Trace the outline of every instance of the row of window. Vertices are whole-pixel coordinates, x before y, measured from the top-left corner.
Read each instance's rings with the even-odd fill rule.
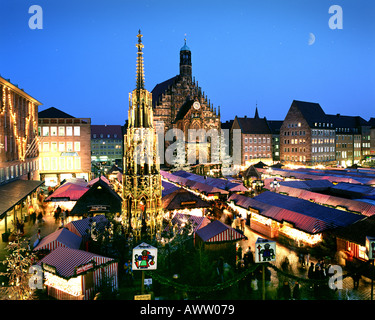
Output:
[[[121,145],[109,145],[103,144],[101,145],[94,145],[93,144],[92,149],[121,149]]]
[[[244,149],[245,152],[250,152],[255,151],[253,152],[262,151],[263,148],[263,151],[270,151],[270,146],[262,146],[264,147],[260,146],[258,147],[256,146],[252,147],[252,146],[249,147],[245,146]]]
[[[284,155],[284,160],[287,161],[293,161],[306,162],[306,156],[294,156]]]
[[[313,147],[312,150],[312,152],[316,153],[319,152],[335,152],[335,148],[333,147]]]
[[[305,144],[306,142],[306,140],[304,139],[294,139],[288,140],[284,139],[284,144]]]
[[[80,170],[81,168],[81,158],[79,157],[74,157],[69,156],[65,157],[41,157],[39,166],[43,171],[58,170]]]
[[[312,136],[334,136],[335,134],[334,130],[312,130]]]
[[[306,132],[301,130],[302,131],[284,131],[284,136],[305,136],[306,134]]]
[[[262,143],[263,140],[263,143],[270,143],[270,138],[268,137],[269,138],[264,137],[262,138],[258,137],[260,138],[244,138],[244,142],[245,144],[250,143]]]
[[[103,138],[107,137],[105,138],[111,138],[111,135],[110,134],[104,135],[106,134],[94,134],[92,135],[93,139],[100,138],[98,137]],[[117,134],[113,134],[113,138],[117,138],[118,136]]]
[[[122,153],[123,152],[119,152],[117,151],[118,152],[110,151],[106,152],[105,150],[104,152],[102,151],[100,152],[92,152],[92,155],[121,155]]]
[[[246,155],[244,157],[245,161],[248,160],[254,159],[267,158],[271,158],[271,155],[269,154],[260,154],[256,155],[257,154],[253,155],[248,155],[250,156]]]
[[[317,139],[318,138],[315,138],[311,140],[312,142],[312,144],[333,144],[335,143],[335,139],[331,138],[323,138],[325,139],[321,138]]]
[[[55,126],[47,127],[49,126],[44,126],[42,127],[38,127],[38,130],[39,136],[47,137],[48,136],[80,136],[80,127],[78,126],[73,126],[75,127],[69,126],[61,126],[57,127]]]
[[[36,161],[30,161],[28,162],[24,162],[24,163],[3,168],[0,168],[0,182],[2,182],[19,177],[28,173],[39,169],[38,166],[38,162]]]
[[[39,149],[43,152],[67,152],[80,151],[80,143],[81,142],[77,141],[75,142],[50,142],[52,143],[47,142],[43,142],[42,146],[42,150],[40,147]]]
[[[297,146],[296,148],[284,148],[284,152],[292,152],[292,153],[300,151],[298,152],[303,153],[301,152],[305,153],[306,151],[306,149],[301,147],[298,150]]]

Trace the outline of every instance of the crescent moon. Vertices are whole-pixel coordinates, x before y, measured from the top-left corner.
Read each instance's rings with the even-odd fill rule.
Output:
[[[316,39],[314,34],[313,33],[309,33],[309,36],[308,45],[312,46],[310,45],[313,45],[315,43],[315,39]]]

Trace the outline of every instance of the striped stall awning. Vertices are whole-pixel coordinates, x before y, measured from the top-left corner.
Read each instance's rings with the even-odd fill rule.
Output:
[[[51,267],[55,268],[57,275],[62,277],[66,279],[77,276],[76,269],[80,266],[88,265],[92,263],[97,267],[106,263],[114,261],[114,259],[101,256],[96,254],[81,250],[73,249],[65,247],[57,247],[57,248],[40,260],[37,264],[42,266],[45,264]]]
[[[82,238],[65,228],[62,228],[42,238],[40,242],[33,250],[36,251],[44,249],[51,250],[51,251],[61,246],[70,248],[75,249],[79,249],[81,244]]]
[[[65,227],[70,231],[81,237],[87,236],[88,234],[87,232],[90,228],[90,224],[91,226],[93,222],[96,222],[96,228],[98,229],[103,228],[107,225],[108,221],[104,215],[97,215],[97,216],[85,218],[84,219],[72,221],[68,223]]]
[[[237,231],[231,227],[226,225],[219,220],[215,220],[204,227],[196,231],[196,235],[200,237],[204,242],[211,242],[209,243],[218,242],[232,242],[244,239],[247,239],[243,234]]]

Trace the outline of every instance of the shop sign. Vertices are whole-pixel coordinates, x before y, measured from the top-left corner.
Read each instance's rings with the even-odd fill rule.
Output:
[[[49,264],[43,263],[42,262],[42,266],[43,270],[53,274],[57,274],[56,267],[48,265]]]
[[[84,265],[81,265],[76,267],[76,273],[75,271],[76,275],[77,275],[81,273],[85,272],[93,268],[94,266],[94,265],[92,262]]]
[[[88,207],[90,212],[91,211],[98,211],[102,212],[105,211],[109,211],[110,206],[108,205],[90,205]]]
[[[258,238],[255,244],[255,262],[258,263],[276,261],[276,243],[277,242],[266,239],[259,237]]]

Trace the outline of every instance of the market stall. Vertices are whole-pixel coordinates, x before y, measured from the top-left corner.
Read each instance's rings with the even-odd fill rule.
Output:
[[[43,269],[45,281],[44,284],[47,288],[48,295],[60,300],[89,300],[93,298],[98,291],[101,285],[104,281],[110,285],[113,291],[118,289],[118,263],[113,259],[84,251],[65,247],[58,247],[47,255],[37,263]]]
[[[199,248],[199,247],[203,248],[206,252],[216,258],[222,256],[229,264],[234,264],[236,260],[236,242],[246,239],[246,236],[227,225],[218,220],[215,220],[204,227],[196,231],[195,243],[195,247]]]
[[[33,250],[36,251],[41,250],[45,250],[52,251],[58,247],[63,246],[61,247],[66,247],[74,249],[79,249],[82,241],[82,238],[65,228],[62,228],[50,234],[41,239],[39,243]]]

